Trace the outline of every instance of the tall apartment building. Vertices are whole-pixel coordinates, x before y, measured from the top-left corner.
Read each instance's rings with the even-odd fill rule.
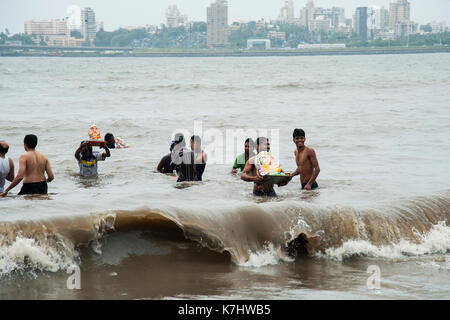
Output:
[[[357,9],[356,7],[355,18],[355,24],[354,22],[355,29],[355,34],[356,32],[358,38],[363,41],[367,41],[368,33],[367,22],[367,18],[368,8],[366,7],[358,7]]]
[[[166,26],[169,28],[175,28],[186,25],[188,19],[187,15],[181,15],[181,14],[177,6],[178,5],[170,5],[166,10]]]
[[[97,31],[97,27],[95,19],[95,12],[90,8],[85,8],[81,10],[81,32],[85,40],[89,41],[95,39]]]
[[[301,10],[300,15],[300,24],[308,30],[310,30],[310,21],[313,20],[315,9],[313,0],[308,0],[308,1],[305,7]]]
[[[391,28],[395,28],[397,23],[400,22],[410,21],[410,3],[406,0],[398,0],[398,1],[394,3],[390,3],[389,18],[389,25]]]
[[[30,35],[59,35],[70,36],[70,31],[67,19],[66,20],[50,19],[48,20],[29,20],[24,23],[24,30],[25,34]]]
[[[207,7],[207,47],[219,47],[224,46],[228,44],[228,4],[227,0],[216,0],[216,2],[211,4],[210,7]]]
[[[293,0],[287,0],[289,1],[285,1],[285,5],[280,10],[280,12],[278,20],[284,22],[293,22],[295,18],[294,9],[294,5]]]

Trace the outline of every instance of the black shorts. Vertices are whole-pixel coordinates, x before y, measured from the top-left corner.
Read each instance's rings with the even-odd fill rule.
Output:
[[[311,186],[311,190],[317,189],[319,187],[316,181],[314,181],[314,182]],[[308,184],[306,183],[302,183],[302,189],[304,189],[304,187]]]
[[[35,194],[47,194],[48,187],[47,186],[47,182],[45,181],[41,181],[43,182],[31,183],[24,183],[18,195]]]
[[[277,195],[275,191],[274,190],[267,192],[262,191],[258,190],[253,190],[253,195],[258,196],[276,197],[277,197]]]

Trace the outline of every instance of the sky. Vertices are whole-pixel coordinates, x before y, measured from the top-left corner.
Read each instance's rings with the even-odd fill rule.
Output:
[[[187,14],[190,21],[206,21],[206,8],[214,0],[83,0],[0,0],[0,29],[3,33],[6,27],[11,34],[24,33],[24,21],[31,19],[60,19],[67,16],[66,11],[70,5],[77,5],[81,7],[91,7],[96,12],[96,21],[103,21],[106,32],[122,27],[133,26],[158,25],[165,22],[165,10],[169,5],[176,4],[182,14]],[[267,20],[278,18],[279,10],[284,4],[284,0],[229,0],[229,22],[257,20],[263,18]],[[432,21],[445,21],[450,27],[450,0],[410,0],[411,6],[411,19],[420,24],[425,24]],[[357,6],[379,5],[389,9],[389,2],[396,2],[392,0],[314,0],[315,6],[329,8],[333,6],[344,7],[347,18],[351,17]],[[305,6],[307,0],[294,0],[295,14],[297,18],[301,8]]]

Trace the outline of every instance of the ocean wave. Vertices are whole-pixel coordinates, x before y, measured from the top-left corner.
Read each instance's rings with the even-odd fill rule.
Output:
[[[395,244],[383,246],[376,246],[365,240],[353,240],[347,241],[338,248],[329,248],[325,250],[325,254],[318,254],[319,258],[325,256],[339,261],[356,256],[374,257],[378,258],[395,259],[407,256],[419,256],[431,254],[446,254],[450,249],[450,228],[443,220],[436,225],[433,226],[430,231],[423,235],[421,234],[417,234],[418,242],[403,240]]]
[[[258,204],[241,204],[233,206],[208,208],[200,207],[180,207],[170,206],[156,209],[147,207],[131,210],[119,210],[101,213],[55,218],[45,221],[0,222],[0,275],[17,270],[33,269],[54,271],[63,269],[75,262],[78,246],[89,246],[98,254],[102,253],[102,237],[112,232],[127,232],[139,230],[152,230],[161,233],[175,233],[181,239],[189,240],[213,251],[229,255],[232,262],[240,267],[258,267],[292,261],[299,255],[317,256],[340,261],[349,257],[358,256],[377,257],[391,259],[412,255],[417,256],[448,252],[450,248],[450,197],[448,191],[438,195],[398,200],[395,204],[387,204],[373,208],[356,208],[340,205],[322,206],[304,202],[270,202]]]

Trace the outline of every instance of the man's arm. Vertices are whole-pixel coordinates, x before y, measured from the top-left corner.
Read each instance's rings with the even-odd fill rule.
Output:
[[[9,181],[12,182],[14,179],[14,170],[15,172],[13,160],[10,157],[9,160],[10,171],[7,177],[5,178]]]
[[[109,157],[111,156],[110,151],[106,144],[100,147],[104,149],[105,149],[105,153],[102,154],[103,160],[107,158],[105,157]]]
[[[247,161],[243,171],[241,175],[241,179],[247,182],[260,182],[262,181],[262,177],[258,176],[251,176],[250,174],[253,170],[254,160],[254,156]]]
[[[315,152],[312,148],[311,151],[309,155],[310,156],[310,160],[312,164],[313,169],[313,173],[310,179],[304,189],[309,190],[310,190],[312,185],[318,176],[320,172],[320,168],[318,162]]]
[[[291,173],[287,173],[288,176],[293,177],[294,177],[300,174],[300,168],[297,163],[297,154],[298,152],[296,148],[294,151],[294,154],[297,167],[295,171]]]
[[[81,156],[81,149],[89,143],[85,142],[79,146],[75,153],[75,155],[74,155],[78,162],[79,160],[80,162]]]
[[[161,173],[162,173],[163,164],[164,156],[160,161],[157,167],[157,171]]]
[[[26,171],[26,159],[25,155],[21,155],[19,159],[19,169],[17,175],[10,184],[7,189],[6,188],[2,194],[0,194],[0,197],[6,196],[11,189],[12,189],[18,184],[22,181]]]
[[[47,158],[46,163],[46,165],[45,170],[47,174],[47,182],[50,182],[54,180],[54,175],[52,171],[51,164],[50,166],[50,162]]]
[[[231,172],[232,174],[236,174],[238,172],[237,167],[238,169],[238,157],[236,157],[234,162],[233,165]]]

